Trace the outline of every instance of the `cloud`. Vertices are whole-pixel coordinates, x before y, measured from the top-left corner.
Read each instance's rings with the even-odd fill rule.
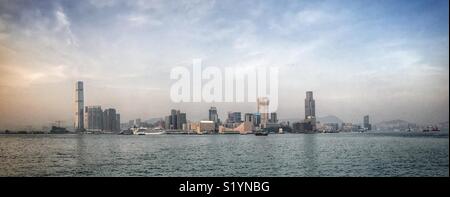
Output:
[[[67,37],[66,39],[66,43],[69,45],[74,45],[72,46],[78,47],[78,43],[71,29],[71,24],[63,9],[62,8],[58,8],[55,12],[56,22],[55,31],[65,33]]]

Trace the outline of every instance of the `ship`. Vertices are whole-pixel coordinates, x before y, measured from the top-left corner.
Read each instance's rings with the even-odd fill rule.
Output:
[[[65,134],[70,132],[66,129],[67,128],[62,127],[52,126],[51,130],[50,131],[51,134]]]
[[[433,126],[428,126],[427,128],[423,129],[423,132],[438,131],[439,131],[441,130],[437,127]]]
[[[268,134],[268,132],[257,132],[256,131],[255,136],[267,136]]]

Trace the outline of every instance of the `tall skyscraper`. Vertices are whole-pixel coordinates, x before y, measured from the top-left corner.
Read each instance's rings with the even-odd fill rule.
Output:
[[[313,97],[313,93],[312,91],[308,91],[306,92],[305,105],[305,123],[310,124],[311,131],[312,130],[316,130],[316,122],[315,105],[315,101]],[[309,128],[309,127],[310,126],[306,127]]]
[[[267,123],[268,123],[269,119],[269,110],[268,112],[269,106],[269,99],[266,97],[262,97],[257,99],[257,111],[260,116],[260,126],[264,128]]]
[[[103,127],[103,112],[100,106],[86,106],[85,109],[85,114],[84,118],[85,118],[84,122],[85,128],[87,131],[102,131]]]
[[[112,108],[108,109],[105,109],[103,113],[103,130],[106,131],[111,132],[118,131],[117,128],[117,122],[116,118],[117,118],[116,114],[116,110]]]
[[[306,92],[305,107],[305,119],[314,118],[315,118],[315,101],[313,97],[313,93],[312,91],[308,91]]]
[[[213,123],[218,123],[219,121],[218,115],[216,107],[211,107],[209,110],[209,120],[215,122]]]
[[[181,113],[180,110],[171,109],[171,115],[167,116],[165,119],[165,125],[166,129],[170,129],[179,130],[183,129],[183,125],[185,125],[187,124],[186,113]]]
[[[367,116],[364,116],[363,123],[363,127],[368,130],[371,130],[371,125],[369,119],[369,115],[365,115]]]
[[[74,127],[75,131],[79,132],[84,130],[84,98],[83,87],[83,83],[82,81],[78,81],[75,85],[75,107],[74,112],[75,110],[74,119]]]
[[[116,120],[115,118],[116,123],[115,127],[115,131],[121,131],[120,115],[119,113],[118,113],[116,113]]]

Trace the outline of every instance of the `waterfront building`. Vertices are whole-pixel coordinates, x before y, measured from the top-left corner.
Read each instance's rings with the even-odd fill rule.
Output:
[[[228,116],[227,123],[238,123],[242,122],[241,119],[241,112],[228,112]]]
[[[270,114],[270,117],[269,122],[272,123],[278,123],[277,115],[278,114],[274,112]]]
[[[215,107],[211,107],[209,110],[209,121],[212,121],[217,124],[219,121],[217,110],[217,108]]]
[[[369,115],[365,115],[367,116],[364,116],[363,121],[363,125],[364,129],[371,130],[372,130],[372,127],[369,120]]]
[[[191,122],[190,127],[189,129],[197,133],[198,134],[212,133],[215,132],[215,125],[214,121],[207,120],[203,120],[198,122],[192,123]]]
[[[184,124],[187,124],[186,113],[181,113],[180,110],[178,110],[172,109],[170,115],[165,117],[165,125],[166,129],[177,130],[182,130]]]
[[[306,92],[305,105],[305,120],[304,122],[310,123],[311,127],[312,125],[312,130],[315,130],[316,128],[316,122],[315,105],[315,101],[313,97],[313,93],[312,91],[308,91]]]
[[[101,108],[101,106],[86,106],[84,111],[85,113],[84,118],[85,118],[84,122],[85,128],[88,132],[89,131],[99,132],[103,130],[103,112]]]
[[[350,132],[354,131],[354,125],[351,123],[342,123],[341,126],[341,130],[344,132]]]
[[[244,122],[249,122],[253,125],[256,126],[256,122],[255,115],[251,113],[245,113],[244,118]]]
[[[120,131],[120,128],[117,127],[117,122],[116,109],[112,108],[108,108],[110,109],[105,109],[103,112],[103,131],[110,132]]]
[[[76,132],[84,131],[84,96],[83,83],[82,81],[78,81],[75,85],[75,92],[74,115],[74,128]]]
[[[116,113],[116,117],[115,121],[116,125],[115,127],[115,131],[121,131],[120,116],[120,114],[118,113]]]

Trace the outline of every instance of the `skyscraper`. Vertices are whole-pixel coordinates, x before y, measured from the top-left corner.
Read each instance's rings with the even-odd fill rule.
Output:
[[[274,112],[270,114],[270,118],[269,122],[274,123],[278,123],[277,113]]]
[[[116,113],[116,117],[115,121],[116,121],[115,131],[121,131],[120,115],[119,113]]]
[[[244,118],[244,122],[251,122],[254,127],[256,124],[256,122],[255,115],[251,113],[245,113]]]
[[[116,110],[112,108],[108,109],[105,109],[103,113],[103,130],[109,132],[118,131],[117,128],[117,122],[116,118],[117,118],[116,114]]]
[[[218,123],[219,121],[218,115],[216,107],[211,107],[209,110],[209,120],[215,122],[213,123]]]
[[[83,83],[82,81],[78,81],[75,85],[75,107],[74,112],[75,110],[74,119],[74,127],[75,131],[79,132],[84,130],[84,98],[83,87]]]
[[[311,124],[309,125],[311,126],[306,128],[311,128],[312,131],[316,130],[316,124],[315,105],[315,101],[313,97],[313,93],[312,91],[308,91],[306,92],[305,105],[305,121],[303,121],[307,124]]]
[[[85,120],[84,121],[85,125],[85,129],[89,131],[101,131],[103,128],[103,114],[102,110],[100,106],[86,106],[85,109],[85,117],[84,115]]]
[[[170,129],[179,130],[183,129],[183,125],[185,125],[187,124],[186,113],[181,113],[180,110],[171,109],[171,114],[165,118],[166,122],[165,125],[166,129]]]
[[[308,91],[306,92],[305,107],[305,119],[314,118],[315,118],[315,101],[313,97],[313,93],[312,91]]]
[[[368,130],[371,130],[371,125],[369,119],[369,115],[365,115],[367,116],[364,116],[363,123],[363,127]]]

